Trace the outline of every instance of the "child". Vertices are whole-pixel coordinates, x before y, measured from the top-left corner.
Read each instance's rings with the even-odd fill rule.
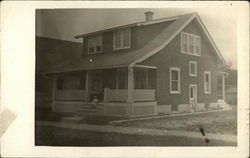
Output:
[[[97,97],[98,96],[93,96],[92,107],[92,108],[96,108],[97,105],[99,101]]]

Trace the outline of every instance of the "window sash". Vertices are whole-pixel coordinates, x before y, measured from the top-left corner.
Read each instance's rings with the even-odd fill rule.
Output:
[[[116,50],[121,49],[130,48],[130,42],[131,38],[129,37],[131,36],[130,29],[126,29],[124,30],[119,30],[114,32],[113,39],[113,49]]]
[[[197,76],[197,62],[193,61],[190,61],[189,64],[189,75],[192,76]]]
[[[170,93],[180,93],[180,69],[178,68],[170,68]],[[175,78],[174,79],[172,75],[175,74],[172,72],[177,72],[177,77]]]
[[[102,35],[98,35],[96,36],[88,37],[88,53],[91,54],[101,53],[102,51]]]
[[[211,93],[211,76],[210,72],[204,72],[204,93],[207,94]]]
[[[185,54],[195,55],[196,56],[200,56],[201,54],[201,48],[200,37],[196,35],[191,34],[183,32],[181,32],[181,52]]]

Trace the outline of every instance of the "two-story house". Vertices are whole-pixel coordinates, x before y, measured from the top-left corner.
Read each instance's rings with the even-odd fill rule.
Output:
[[[83,42],[83,46],[82,57],[63,62],[46,72],[46,75],[54,78],[53,97],[53,110],[59,112],[72,112],[82,114],[90,114],[134,117],[150,115],[154,115],[158,112],[167,113],[176,112],[192,112],[204,110],[211,107],[217,108],[225,105],[224,101],[225,97],[225,73],[220,70],[227,65],[224,59],[197,13],[187,14],[173,17],[158,19],[153,19],[153,12],[145,12],[145,21],[107,29],[76,36],[76,38],[81,38]],[[99,99],[96,107],[90,106],[95,98]]]

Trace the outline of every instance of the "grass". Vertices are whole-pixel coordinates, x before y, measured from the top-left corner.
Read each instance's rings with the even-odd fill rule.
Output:
[[[210,113],[193,115],[185,116],[179,116],[163,118],[147,120],[136,121],[130,122],[126,122],[118,124],[116,125],[119,126],[137,127],[146,128],[162,129],[173,130],[194,131],[195,131],[199,132],[199,128],[202,127],[206,131],[204,132],[213,133],[228,134],[232,134],[236,135],[237,133],[237,107],[233,107],[233,110],[228,111],[214,112]]]
[[[35,145],[38,146],[101,146],[158,146],[236,146],[236,143],[232,143],[214,140],[209,142],[210,143],[205,143],[205,140],[201,139],[195,139],[183,137],[169,136],[154,136],[132,135],[128,134],[106,133],[96,132],[80,130],[66,129],[52,127],[40,126],[35,126]]]

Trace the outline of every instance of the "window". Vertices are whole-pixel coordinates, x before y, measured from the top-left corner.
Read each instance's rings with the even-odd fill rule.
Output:
[[[191,61],[189,63],[189,75],[192,76],[197,76],[197,62]]]
[[[171,67],[170,70],[170,93],[180,93],[180,68],[175,68]]]
[[[113,37],[113,49],[116,50],[121,49],[130,48],[130,29],[126,29],[124,30],[119,30],[114,32]]]
[[[201,48],[200,37],[196,35],[191,34],[182,32],[181,35],[181,52],[185,54],[195,55],[196,56],[200,56],[201,54]]]
[[[99,35],[95,36],[90,36],[88,39],[88,53],[91,54],[101,53],[102,51],[102,35]]]
[[[211,93],[211,73],[207,71],[205,71],[204,74],[204,93],[207,94]]]

